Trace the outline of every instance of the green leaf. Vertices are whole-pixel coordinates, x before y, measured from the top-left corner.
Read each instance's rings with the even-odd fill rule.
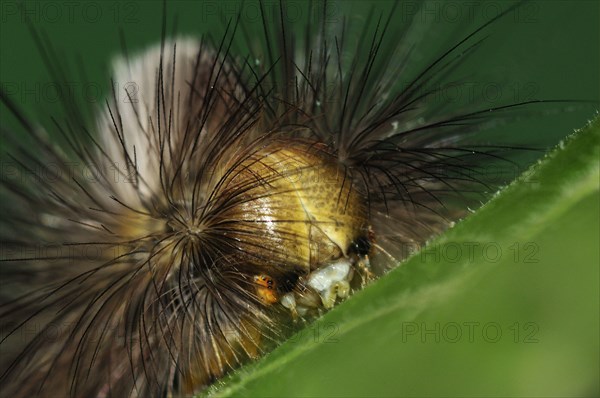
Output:
[[[474,214],[434,241],[399,267],[333,310],[260,361],[246,366],[209,390],[208,395],[221,397],[246,396],[599,396],[599,299],[600,117],[569,137],[541,161]]]

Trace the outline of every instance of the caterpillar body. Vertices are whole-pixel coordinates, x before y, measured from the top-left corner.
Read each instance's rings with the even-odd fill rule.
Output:
[[[217,38],[167,34],[165,11],[160,43],[135,54],[119,57],[113,64],[113,80],[136,83],[115,89],[104,105],[93,109],[93,121],[87,121],[82,110],[65,102],[66,119],[54,118],[52,127],[33,124],[4,90],[1,101],[28,137],[20,141],[9,131],[11,164],[28,172],[58,167],[60,178],[50,181],[39,177],[34,184],[3,177],[2,264],[3,286],[0,305],[3,326],[2,345],[12,347],[0,360],[2,396],[187,396],[198,392],[226,373],[270,349],[288,335],[398,264],[407,254],[479,205],[502,181],[487,182],[486,167],[510,167],[516,149],[509,140],[489,141],[483,133],[488,124],[496,125],[517,110],[540,101],[530,100],[487,107],[447,104],[431,101],[437,92],[459,81],[447,78],[481,43],[486,31],[519,7],[518,3],[466,33],[415,71],[412,61],[419,24],[396,24],[397,6],[385,14],[373,12],[353,34],[342,20],[332,28],[324,23],[328,4],[310,4],[312,24],[296,31],[283,17],[286,3],[271,4],[272,15],[282,15],[274,22],[267,19],[267,4],[256,3],[263,17],[256,38],[239,16],[224,22],[225,33]],[[88,165],[89,179],[74,175],[67,169],[72,160]],[[58,57],[36,29],[32,29],[51,65]],[[43,242],[59,242],[57,250],[34,255]],[[59,82],[66,72],[57,67],[53,72]],[[241,39],[248,51],[235,51]],[[34,330],[25,340],[21,331]]]

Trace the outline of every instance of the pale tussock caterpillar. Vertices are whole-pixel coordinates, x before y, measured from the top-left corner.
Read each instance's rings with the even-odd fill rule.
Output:
[[[187,395],[198,391],[227,371],[273,347],[279,340],[404,258],[408,248],[417,247],[477,206],[506,181],[489,175],[490,168],[511,169],[528,140],[502,136],[498,126],[557,98],[502,99],[494,103],[439,100],[443,90],[469,80],[468,60],[486,45],[490,30],[523,8],[522,4],[505,4],[499,13],[450,32],[414,12],[406,19],[409,2],[376,6],[367,14],[328,21],[330,9],[325,3],[304,4],[305,19],[292,21],[285,9],[298,3],[254,3],[261,18],[251,23],[244,19],[244,7],[222,19],[223,33],[194,38],[176,32],[164,10],[159,44],[136,52],[122,35],[122,57],[116,61],[112,78],[116,84],[103,104],[83,107],[70,100],[62,100],[60,117],[54,114],[43,125],[23,112],[12,94],[2,90],[3,109],[16,124],[2,123],[10,166],[25,175],[38,175],[34,182],[8,176],[2,180],[2,348],[7,349],[1,360],[3,395],[142,396]],[[66,86],[72,74],[86,75],[62,60],[54,44],[31,22],[32,33],[53,80]],[[447,36],[426,50],[428,30],[434,27]],[[74,161],[86,165],[87,174],[75,175],[68,166]],[[50,242],[59,243],[53,250],[37,250]]]

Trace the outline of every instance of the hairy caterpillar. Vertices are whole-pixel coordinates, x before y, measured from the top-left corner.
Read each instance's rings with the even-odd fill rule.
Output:
[[[403,259],[408,249],[422,243],[482,201],[503,180],[489,181],[486,166],[509,167],[514,140],[486,133],[517,109],[528,109],[538,98],[494,103],[440,101],[436,95],[466,77],[455,73],[480,46],[487,31],[519,8],[511,6],[455,36],[431,58],[415,52],[413,45],[425,29],[418,23],[396,23],[406,10],[399,2],[394,11],[377,9],[350,31],[351,20],[325,24],[330,8],[320,2],[306,8],[310,27],[296,27],[284,17],[286,4],[260,3],[260,23],[247,26],[241,10],[223,21],[225,33],[199,39],[169,33],[164,15],[161,43],[117,60],[113,78],[118,84],[103,105],[91,107],[91,121],[84,117],[87,110],[64,100],[63,117],[55,117],[40,128],[19,109],[14,98],[3,88],[4,113],[11,112],[29,137],[19,141],[15,132],[7,132],[8,166],[41,177],[26,183],[10,174],[3,181],[3,225],[2,301],[3,347],[9,347],[1,362],[3,395],[139,396],[187,395],[199,390],[226,371],[262,353],[288,333]],[[56,81],[67,84],[67,70],[50,44],[34,29]],[[68,164],[75,159],[91,174],[74,174]],[[50,242],[59,243],[59,251],[37,250]]]

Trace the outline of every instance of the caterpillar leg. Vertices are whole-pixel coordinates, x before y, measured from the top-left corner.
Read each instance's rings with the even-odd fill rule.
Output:
[[[259,298],[264,304],[269,305],[273,304],[279,301],[279,298],[277,293],[275,280],[269,276],[264,274],[254,275],[254,281],[257,286],[256,293]]]
[[[361,279],[361,288],[365,287],[368,283],[376,278],[374,273],[371,268],[370,261],[368,255],[363,257],[359,257],[355,265],[356,269],[357,269]]]

